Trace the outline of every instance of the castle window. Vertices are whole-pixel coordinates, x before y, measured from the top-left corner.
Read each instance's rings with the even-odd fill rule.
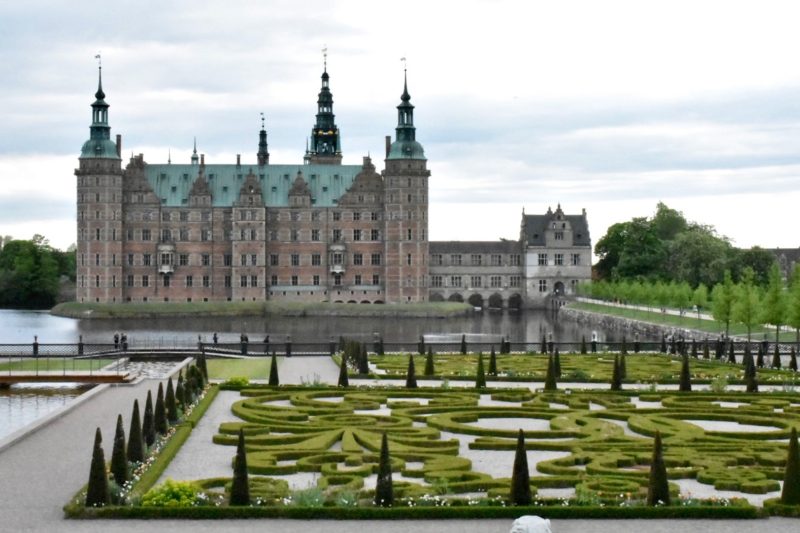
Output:
[[[189,275],[185,277],[185,286],[189,288],[191,288],[193,285],[193,276]]]
[[[510,287],[520,287],[521,285],[521,276],[517,275],[511,275],[509,279],[509,283]]]
[[[511,266],[520,266],[521,264],[521,255],[519,254],[512,254],[509,256],[510,262]]]
[[[354,229],[353,232],[353,240],[356,241],[360,241],[361,239],[362,234],[362,230],[358,229]]]
[[[539,292],[544,293],[542,292],[547,292],[547,280],[539,280],[538,284]]]
[[[334,229],[332,234],[334,243],[335,242],[337,242],[341,240],[341,229]]]
[[[272,275],[270,279],[270,283],[273,287],[274,286],[278,285],[278,276],[276,275]]]
[[[312,284],[316,286],[319,286],[320,284],[320,276],[318,275],[314,275],[312,278]]]
[[[431,259],[431,263],[434,265],[442,265],[443,263],[443,258],[441,254],[432,254]]]
[[[128,288],[129,287],[133,287],[134,285],[134,276],[132,275],[128,275],[126,280]]]
[[[203,287],[207,288],[210,287],[210,276],[206,275],[205,274],[202,278],[202,281]]]
[[[151,230],[147,229],[142,229],[144,230],[141,230],[142,241],[150,241],[151,239]]]
[[[142,262],[143,266],[150,266],[151,264],[151,254],[143,254],[142,257]]]
[[[187,266],[188,264],[188,254],[180,254],[179,257],[179,265],[182,266]]]
[[[291,285],[293,286],[297,286],[298,284],[298,276],[296,275],[292,275],[291,278]]]
[[[170,287],[170,276],[166,275],[163,278],[163,287]]]
[[[413,233],[412,229],[409,228],[407,231],[407,240],[411,241],[413,237]]]
[[[232,255],[230,254],[225,254],[223,257],[223,262],[224,266],[232,266]]]
[[[352,217],[353,215],[353,221],[360,221],[361,217],[361,216],[360,212],[353,212]],[[360,197],[361,201],[363,201],[363,197]]]
[[[431,276],[431,287],[440,287],[444,286],[442,284],[443,280],[441,275],[435,275]]]
[[[335,273],[334,276],[334,285],[337,286],[341,286],[342,282],[342,275],[339,273]]]
[[[341,219],[341,212],[337,211],[334,211],[333,214],[333,221],[340,221]]]
[[[471,265],[476,266],[480,266],[482,263],[482,256],[479,254],[471,254]]]
[[[202,254],[201,256],[201,260],[202,266],[209,266],[210,264],[210,255],[208,254]]]
[[[555,256],[555,262],[554,260],[555,265],[560,266],[564,265],[564,254],[562,253],[556,253]]]
[[[95,232],[95,235],[96,239],[94,240],[101,240],[101,231],[98,227]]]
[[[258,277],[257,275],[253,275],[250,277],[250,281],[251,287],[258,287]]]
[[[462,262],[462,256],[459,254],[451,254],[450,257],[450,264],[454,266],[461,266]]]
[[[580,259],[580,254],[574,253],[575,254],[571,254],[571,265],[573,266],[577,266],[581,264]]]
[[[149,287],[149,276],[147,275],[143,275],[142,278],[142,287]]]
[[[412,254],[407,254],[407,265],[411,266],[412,264]]]
[[[299,231],[297,230],[291,230],[290,237],[291,235],[291,241],[295,241],[295,242],[299,240]]]
[[[311,232],[311,240],[314,241],[319,241],[320,239],[320,233],[318,229],[312,229]]]
[[[563,231],[558,231],[554,232],[554,239],[557,240],[562,240],[564,239],[564,235]]]
[[[299,254],[291,254],[291,258],[290,256],[291,262],[291,266],[299,266]]]
[[[242,275],[240,278],[240,287],[247,287],[247,284],[248,280],[246,275]]]
[[[180,221],[188,221],[189,217],[189,213],[186,211],[181,211],[179,214]]]
[[[381,264],[381,254],[379,253],[375,253],[371,254],[371,265],[376,266],[382,265]]]
[[[470,283],[471,287],[476,288],[481,288],[482,286],[482,277],[480,276],[471,276],[470,279]]]
[[[240,259],[240,265],[242,266],[246,266],[247,264],[247,255],[245,254],[241,254]]]
[[[279,255],[277,254],[270,254],[270,266],[278,266],[279,264]]]
[[[321,264],[321,255],[319,254],[312,254],[311,258],[311,262],[312,266],[320,266]]]
[[[461,287],[462,283],[462,279],[461,276],[450,276],[450,286],[453,287]]]
[[[361,285],[362,283],[362,276],[359,274],[358,274],[354,276],[354,284],[357,285]]]
[[[375,285],[379,285],[380,283],[380,275],[378,274],[373,274],[372,279],[372,284]]]
[[[490,286],[493,288],[500,288],[501,286],[501,276],[495,275],[491,276],[490,277]]]
[[[224,287],[229,288],[233,287],[232,286],[232,277],[229,275],[225,275],[224,278]]]
[[[363,263],[363,254],[359,253],[354,253],[353,256],[353,264],[356,265],[362,265]]]
[[[380,240],[380,231],[377,229],[372,229],[370,235],[371,235],[371,239],[372,241],[376,241]]]
[[[376,221],[379,220],[379,213],[377,212],[371,212],[371,219],[372,221]]]
[[[250,262],[251,266],[256,266],[257,264],[257,254],[251,254],[250,257]]]
[[[490,264],[493,266],[501,266],[502,262],[502,258],[500,254],[491,254],[490,259]]]
[[[95,254],[95,266],[100,266],[100,254]]]
[[[541,266],[547,266],[548,262],[547,254],[543,253],[539,253],[538,256],[538,265]]]

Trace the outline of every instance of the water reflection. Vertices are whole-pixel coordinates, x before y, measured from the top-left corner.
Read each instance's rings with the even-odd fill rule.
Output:
[[[49,384],[45,386],[37,384],[19,384],[13,385],[9,388],[0,388],[0,440],[37,419],[65,405],[92,387],[68,383],[62,384]]]
[[[528,311],[519,313],[499,312],[483,312],[470,317],[439,319],[355,317],[235,317],[81,320],[51,316],[47,312],[6,310],[0,310],[0,343],[30,343],[37,334],[41,343],[74,343],[81,334],[86,342],[111,342],[114,332],[126,332],[132,346],[184,346],[197,341],[198,335],[208,342],[213,332],[218,332],[219,342],[237,342],[241,333],[247,333],[252,342],[259,342],[267,333],[274,341],[281,342],[288,334],[297,342],[326,342],[332,337],[345,336],[369,340],[378,332],[388,342],[411,341],[424,334],[461,333],[504,335],[512,342],[539,343],[543,336],[552,333],[553,341],[577,341],[583,336],[590,340],[592,329],[543,311]],[[599,339],[612,342],[620,340],[621,334],[613,331],[598,331]]]

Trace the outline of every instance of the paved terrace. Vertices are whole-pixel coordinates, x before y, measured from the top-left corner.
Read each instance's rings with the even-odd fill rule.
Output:
[[[105,452],[109,456],[117,413],[123,414],[127,431],[133,400],[137,398],[143,403],[148,389],[155,393],[159,380],[145,380],[133,385],[104,385],[81,404],[0,451],[0,532],[67,532],[140,533],[147,530],[201,533],[279,531],[283,533],[305,532],[311,529],[332,533],[351,533],[358,530],[393,533],[467,533],[474,532],[497,533],[509,531],[511,520],[384,521],[331,521],[273,520],[177,521],[101,520],[67,520],[62,517],[62,505],[87,481],[95,429],[99,423],[103,434]],[[642,533],[674,533],[675,529],[713,533],[729,533],[739,531],[768,530],[772,533],[797,532],[800,522],[790,519],[771,519],[765,521],[653,520],[557,520],[552,523],[554,533]],[[318,379],[323,383],[336,384],[338,369],[329,359],[297,357],[283,360],[279,369],[282,383],[293,383]]]

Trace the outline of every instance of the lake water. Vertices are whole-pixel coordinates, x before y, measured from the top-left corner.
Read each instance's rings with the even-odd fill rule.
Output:
[[[6,388],[0,388],[0,440],[38,419],[64,406],[92,387],[72,384],[51,384],[44,386],[36,384],[19,384]]]
[[[40,343],[75,343],[82,334],[84,342],[111,342],[114,333],[125,331],[132,346],[184,346],[195,343],[199,335],[208,341],[213,332],[218,332],[220,342],[237,342],[241,333],[247,333],[252,341],[260,340],[268,333],[273,340],[283,339],[289,334],[295,342],[327,342],[333,337],[344,336],[371,341],[374,333],[379,333],[386,342],[414,341],[421,335],[460,334],[478,334],[507,337],[511,342],[539,343],[544,335],[552,333],[554,341],[579,341],[583,335],[591,339],[592,330],[569,320],[559,320],[558,315],[543,311],[509,312],[482,312],[473,316],[443,319],[360,317],[241,317],[133,319],[75,319],[52,316],[45,311],[0,310],[0,344],[30,343],[37,334]],[[598,331],[599,339],[611,342],[618,341],[619,333],[611,331]]]

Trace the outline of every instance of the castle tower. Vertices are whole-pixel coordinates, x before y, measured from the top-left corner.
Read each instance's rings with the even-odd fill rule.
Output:
[[[329,76],[327,72],[326,53],[325,54],[324,70],[321,77],[322,83],[318,98],[318,108],[315,125],[312,129],[310,142],[303,161],[307,164],[331,164],[340,165],[342,160],[339,130],[335,123],[335,116],[333,112],[333,99],[329,84]]]
[[[89,138],[83,145],[79,159],[79,168],[75,170],[77,190],[78,232],[76,259],[77,269],[76,300],[80,302],[122,302],[122,275],[122,225],[123,221],[122,200],[121,137],[117,137],[116,143],[110,139],[110,127],[108,121],[108,105],[104,100],[105,94],[102,88],[102,69],[100,65],[98,72],[98,87],[92,107],[92,121]]]
[[[260,167],[269,164],[269,156],[267,140],[267,133],[265,129],[265,118],[263,113],[261,113],[262,128],[259,133],[259,139],[257,156],[258,166]]]
[[[386,300],[390,302],[418,302],[427,300],[428,260],[429,251],[428,240],[428,181],[430,174],[422,145],[416,141],[413,114],[414,107],[410,102],[410,96],[407,89],[407,77],[404,72],[404,89],[398,109],[398,122],[395,141],[388,147],[385,163],[384,180],[385,223],[384,227],[386,267],[385,271],[386,287]]]

